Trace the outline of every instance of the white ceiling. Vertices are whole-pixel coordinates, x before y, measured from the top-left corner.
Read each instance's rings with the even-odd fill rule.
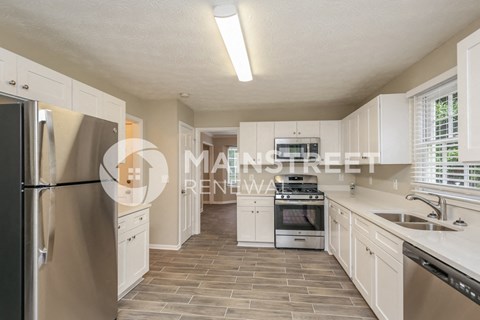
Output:
[[[293,108],[304,106],[335,106],[358,103],[480,16],[479,0],[237,0],[42,0],[1,0],[0,5],[0,28],[9,28],[26,40],[43,44],[63,55],[67,60],[84,65],[86,69],[125,91],[144,99],[166,99],[178,97],[178,92],[188,92],[191,96],[183,101],[195,110],[243,109],[289,105]],[[252,65],[254,80],[243,84],[237,80],[212,15],[212,5],[231,2],[237,4]]]

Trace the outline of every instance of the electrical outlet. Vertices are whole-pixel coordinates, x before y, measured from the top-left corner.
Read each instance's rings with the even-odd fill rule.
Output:
[[[393,188],[394,190],[398,190],[398,181],[399,180],[395,179],[393,181]]]
[[[369,185],[372,185],[373,184],[373,180],[372,176],[369,176]]]

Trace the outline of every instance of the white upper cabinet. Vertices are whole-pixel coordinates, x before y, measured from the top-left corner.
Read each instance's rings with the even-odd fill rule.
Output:
[[[296,137],[297,129],[297,123],[294,121],[284,121],[280,122],[275,122],[275,138],[292,138]]]
[[[0,48],[0,91],[9,94],[16,95],[17,89],[17,81],[16,54],[6,50]]]
[[[125,101],[119,99],[105,93],[102,93],[102,107],[98,111],[98,117],[102,119],[118,123],[118,136],[119,140],[125,139],[125,132],[126,110],[126,105]],[[121,157],[122,153],[118,156]]]
[[[274,158],[273,152],[274,146],[274,122],[240,122],[239,145],[239,164],[246,164],[255,164],[259,165],[264,164],[274,164]]]
[[[297,121],[299,122],[291,121],[282,121],[280,122],[275,122],[275,138],[301,138],[303,137],[308,138],[312,138],[319,137],[320,133],[320,121]]]
[[[410,136],[410,114],[408,102],[404,94],[387,94],[378,96],[347,117],[343,121],[343,133],[348,135],[343,140],[345,153],[358,153],[359,158],[351,156],[346,156],[346,159],[358,161],[362,164],[366,164],[372,161],[376,164],[411,164]]]
[[[480,127],[478,124],[480,117],[480,30],[478,30],[457,44],[458,82],[458,116],[459,128],[458,132],[459,136],[459,160],[462,162],[476,162],[480,161]]]
[[[88,115],[97,117],[98,113],[102,106],[102,92],[94,88],[80,82],[73,80],[72,89],[72,110]]]
[[[331,160],[340,161],[341,159],[340,157],[336,157],[333,155],[341,153],[341,129],[342,131],[341,121],[336,120],[334,121],[320,121],[320,156],[323,162],[326,160],[327,154]]]
[[[72,79],[66,76],[39,64],[19,56],[17,56],[17,95],[27,99],[36,100],[66,108],[71,109],[72,95]]]

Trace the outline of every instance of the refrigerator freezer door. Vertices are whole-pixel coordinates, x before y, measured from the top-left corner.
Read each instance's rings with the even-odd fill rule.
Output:
[[[23,205],[22,190],[22,169],[21,156],[22,134],[21,129],[22,125],[21,104],[11,104],[7,105],[0,105],[0,128],[1,132],[0,145],[0,170],[1,174],[0,183],[0,255],[1,259],[0,266],[0,319],[22,319],[23,300],[22,295],[23,271],[22,273],[23,257],[23,218],[21,214]]]
[[[99,181],[99,169],[106,151],[117,142],[118,136],[116,123],[111,122],[88,116],[62,108],[32,101],[25,103],[24,111],[25,151],[25,186],[40,186],[92,181]],[[117,171],[111,173],[116,178]]]
[[[100,183],[88,183],[83,184],[44,188],[25,189],[26,222],[35,228],[27,228],[26,251],[31,258],[26,260],[26,293],[33,292],[32,296],[27,297],[25,314],[27,320],[54,320],[58,319],[81,320],[114,320],[117,316],[117,275],[116,204],[105,192]]]

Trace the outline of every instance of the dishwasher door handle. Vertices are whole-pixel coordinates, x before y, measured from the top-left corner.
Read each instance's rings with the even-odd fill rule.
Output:
[[[426,269],[428,271],[435,275],[441,279],[447,282],[449,278],[448,273],[442,270],[438,267],[423,259],[422,258],[421,263],[422,267]]]

